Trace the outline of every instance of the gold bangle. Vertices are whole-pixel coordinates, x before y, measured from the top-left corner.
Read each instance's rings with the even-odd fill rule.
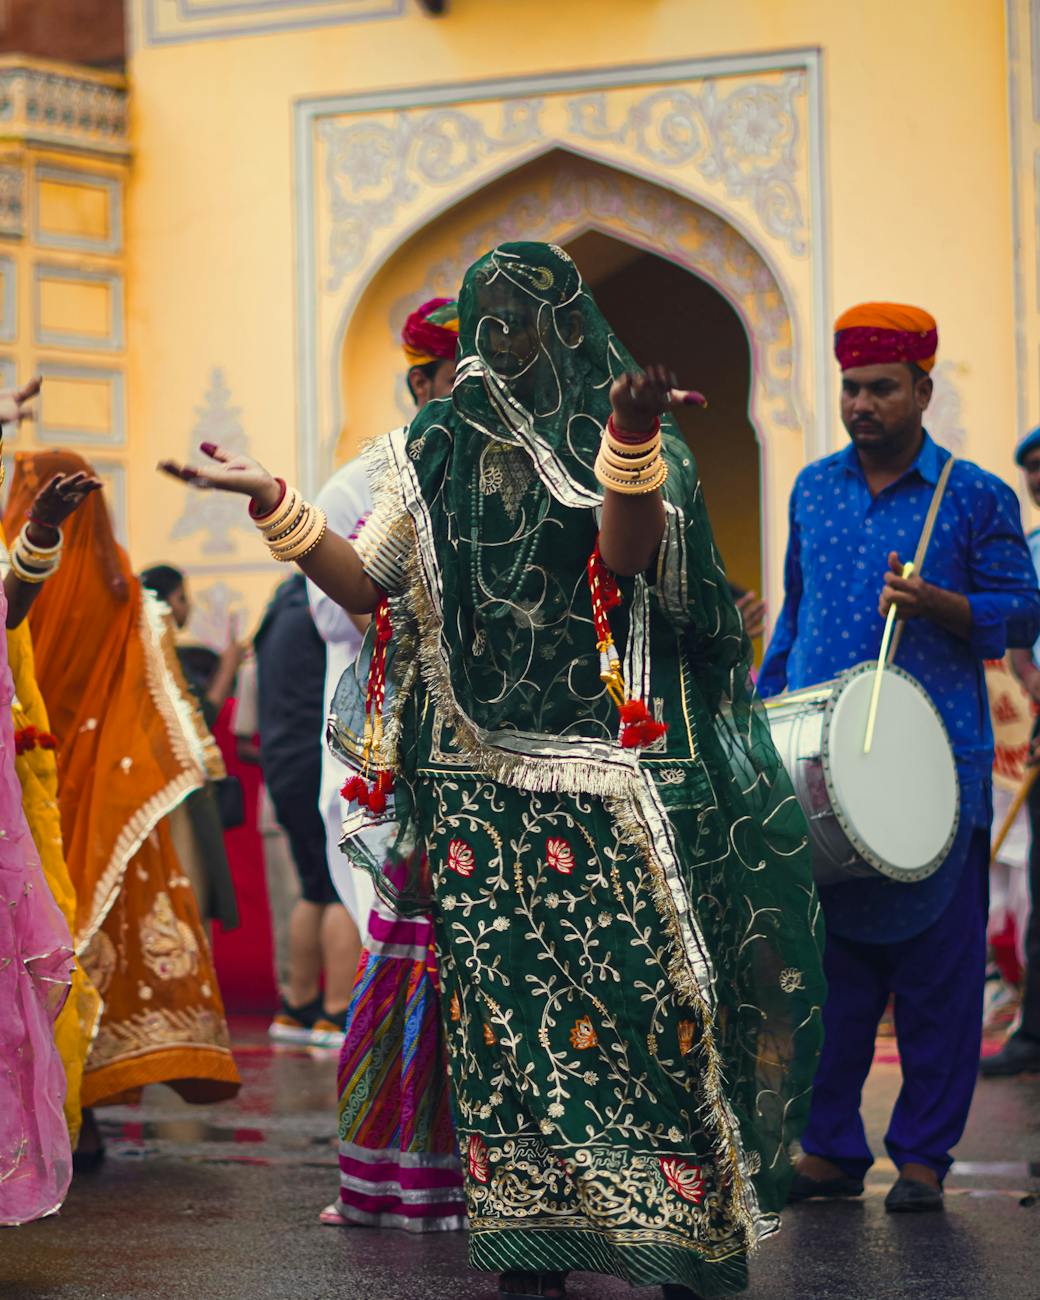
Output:
[[[640,472],[657,463],[660,458],[660,449],[658,448],[644,455],[628,457],[617,456],[605,443],[601,448],[599,453],[604,463],[619,471],[626,473]]]
[[[596,460],[596,469],[598,473],[609,479],[625,483],[634,483],[647,481],[655,478],[664,462],[662,458],[658,456],[648,463],[640,467],[619,466],[608,457],[602,449]]]
[[[605,430],[602,441],[602,445],[607,446],[616,454],[637,456],[653,453],[659,450],[662,442],[660,432],[655,433],[651,438],[642,443],[623,443]]]
[[[44,567],[28,566],[16,547],[11,550],[9,557],[11,568],[20,581],[34,585],[41,584],[56,572],[60,562],[60,558]]]
[[[594,470],[598,482],[607,489],[625,495],[638,495],[647,494],[661,487],[668,478],[668,464],[662,459],[648,471],[641,472],[637,477],[629,479],[617,477],[603,461],[601,457],[597,457]]]
[[[311,517],[312,507],[307,503],[301,501],[299,509],[293,518],[279,532],[270,534],[265,539],[269,547],[281,549],[287,546],[291,546],[308,527]]]
[[[322,509],[306,505],[307,517],[305,522],[289,542],[284,542],[275,547],[271,547],[273,556],[281,562],[299,561],[316,548],[323,538],[327,529],[327,516]]]
[[[295,488],[287,487],[284,497],[272,514],[259,520],[254,521],[262,534],[266,537],[276,533],[284,527],[290,518],[295,516],[301,505],[301,498]]]

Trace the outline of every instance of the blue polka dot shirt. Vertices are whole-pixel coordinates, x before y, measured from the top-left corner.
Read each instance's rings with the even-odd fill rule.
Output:
[[[919,456],[903,476],[872,498],[853,445],[808,466],[798,477],[790,501],[790,533],[785,565],[785,600],[758,679],[759,691],[766,696],[827,681],[860,662],[878,658],[883,625],[877,606],[891,550],[905,561],[913,558],[938,477],[950,454],[926,435]],[[1029,646],[1040,633],[1040,597],[1034,565],[1023,533],[1018,500],[1007,484],[969,461],[958,460],[951,472],[921,576],[937,586],[966,595],[972,611],[972,633],[967,641],[922,618],[907,621],[896,662],[919,680],[932,697],[947,726],[954,748],[966,806],[980,825],[989,818],[989,798],[982,798],[991,778],[993,742],[982,661],[1003,656],[1008,645]]]

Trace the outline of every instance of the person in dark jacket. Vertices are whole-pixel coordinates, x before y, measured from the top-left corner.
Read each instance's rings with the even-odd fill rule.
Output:
[[[270,1036],[277,1041],[339,1046],[354,978],[353,926],[349,914],[339,900],[329,872],[324,819],[320,807],[321,751],[324,717],[325,644],[311,619],[304,576],[297,572],[277,588],[254,640],[258,676],[260,755],[266,784],[279,822],[287,834],[301,885],[301,895],[289,918],[288,995],[270,1028]]]

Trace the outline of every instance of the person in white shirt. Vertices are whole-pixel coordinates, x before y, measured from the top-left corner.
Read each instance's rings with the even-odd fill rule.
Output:
[[[353,869],[340,850],[344,809],[340,791],[347,774],[342,764],[330,752],[323,740],[321,807],[326,823],[326,837],[330,875],[354,925],[350,981],[360,956],[361,940],[374,900],[374,890],[366,875]],[[448,300],[436,299],[413,312],[403,337],[405,356],[409,364],[407,384],[418,409],[430,399],[450,395],[454,376],[454,358],[444,357],[437,338],[442,331],[435,319]],[[327,646],[325,692],[326,718],[331,711],[333,697],[341,677],[357,658],[369,620],[366,615],[356,618],[348,614],[312,582],[307,582],[308,598],[314,623]],[[372,508],[371,493],[363,460],[358,456],[340,467],[325,484],[315,501],[327,514],[329,528],[347,538],[354,535]]]

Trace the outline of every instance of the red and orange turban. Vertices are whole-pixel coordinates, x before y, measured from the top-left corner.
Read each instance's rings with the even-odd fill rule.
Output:
[[[425,303],[410,314],[405,323],[401,336],[404,353],[409,366],[421,366],[437,360],[454,360],[456,353],[459,327],[457,302],[453,299],[435,298]]]
[[[935,364],[938,342],[937,323],[929,313],[917,307],[891,303],[865,303],[846,310],[835,322],[834,350],[842,371],[856,367],[901,362],[914,364],[929,373]]]

